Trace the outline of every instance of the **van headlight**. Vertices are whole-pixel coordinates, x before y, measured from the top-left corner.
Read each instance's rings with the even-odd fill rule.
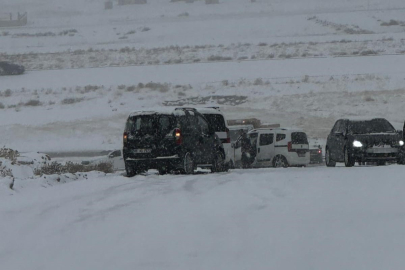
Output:
[[[404,145],[404,141],[402,140],[400,140],[399,143],[400,146],[403,146]]]
[[[362,147],[363,145],[360,141],[354,140],[353,142],[353,146],[356,147]]]

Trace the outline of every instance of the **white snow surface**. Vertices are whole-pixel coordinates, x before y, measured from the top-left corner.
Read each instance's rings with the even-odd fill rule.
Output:
[[[403,269],[405,242],[404,228],[405,224],[403,166],[394,165],[383,167],[328,168],[324,167],[279,169],[235,170],[229,173],[182,176],[175,175],[161,176],[151,174],[128,179],[118,174],[110,175],[90,174],[89,179],[78,180],[63,184],[51,181],[27,188],[35,179],[28,179],[17,182],[15,191],[10,191],[0,197],[0,260],[2,269],[61,269],[177,269],[328,269],[333,270],[354,269]]]
[[[104,10],[104,1],[84,0],[0,0],[0,19],[12,12],[28,12],[28,25],[22,28],[0,28],[0,58],[26,65],[27,73],[21,76],[0,76],[0,144],[22,152],[22,165],[1,158],[0,195],[0,269],[13,270],[93,270],[127,269],[208,270],[270,269],[347,270],[403,270],[405,263],[404,166],[318,167],[275,169],[233,170],[229,173],[159,176],[151,172],[131,178],[124,177],[122,172],[107,175],[97,172],[44,176],[35,176],[33,170],[43,163],[43,152],[120,149],[125,120],[131,112],[165,106],[220,106],[228,119],[257,118],[265,122],[304,129],[311,138],[322,144],[335,121],[340,118],[365,119],[375,117],[388,118],[398,130],[403,126],[405,99],[405,0],[256,0],[255,4],[247,0],[221,0],[219,5],[205,5],[203,0],[190,4],[165,0],[150,0],[144,5],[115,6],[112,10]]]

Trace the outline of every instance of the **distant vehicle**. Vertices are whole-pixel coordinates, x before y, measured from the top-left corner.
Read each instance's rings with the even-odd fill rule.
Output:
[[[225,115],[221,111],[219,107],[207,107],[203,108],[195,108],[206,118],[210,125],[214,129],[216,134],[220,140],[223,146],[225,154],[225,166],[228,168],[232,167],[231,160],[232,151],[231,144],[230,131],[228,127]]]
[[[261,120],[260,120],[256,118],[249,118],[245,119],[237,119],[227,120],[227,122],[228,126],[247,125],[253,125],[253,126],[255,129],[260,128],[276,128],[280,127],[280,124],[276,124],[262,123]]]
[[[99,157],[89,160],[82,161],[81,165],[94,165],[99,163],[103,163],[107,162],[112,164],[114,171],[124,170],[125,166],[121,150],[116,150],[109,153],[109,154],[105,156]]]
[[[325,154],[326,166],[330,167],[334,167],[337,162],[344,162],[346,167],[353,167],[356,161],[360,164],[364,164],[367,162],[377,162],[378,165],[384,165],[388,162],[397,161],[399,149],[405,144],[400,135],[386,119],[380,118],[375,119],[355,121],[347,119],[341,119],[336,122],[327,139]]]
[[[123,135],[123,154],[127,175],[130,177],[150,169],[157,169],[161,175],[174,171],[178,171],[185,174],[192,174],[197,167],[210,168],[214,172],[220,172],[225,170],[225,155],[223,147],[214,129],[203,115],[193,108],[177,108],[173,109],[148,111],[140,111],[132,113],[128,117]]]
[[[4,61],[0,61],[0,75],[19,75],[24,73],[25,71],[25,70],[24,66],[15,64],[8,62]]]
[[[310,154],[310,164],[319,164],[323,163],[323,154],[322,147],[319,145],[314,147],[310,149],[309,148]]]
[[[309,145],[306,133],[303,131],[298,129],[282,128],[264,128],[262,129],[257,129],[251,130],[248,134],[252,145],[255,149],[256,156],[253,165],[255,167],[272,167],[306,166],[310,163]]]

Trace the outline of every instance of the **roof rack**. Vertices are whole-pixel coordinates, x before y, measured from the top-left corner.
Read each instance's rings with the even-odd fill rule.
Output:
[[[179,107],[174,109],[176,110],[191,111],[195,111],[193,112],[198,111],[194,108],[190,107]]]

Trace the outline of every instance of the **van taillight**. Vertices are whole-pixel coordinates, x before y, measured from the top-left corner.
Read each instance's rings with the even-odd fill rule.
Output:
[[[226,128],[226,135],[227,133],[226,137],[227,135],[226,142],[227,143],[231,143],[230,134],[229,128]]]
[[[292,147],[292,142],[288,142],[288,152],[295,152],[294,148],[293,150]]]
[[[125,132],[123,134],[123,142],[125,145],[128,141],[128,134],[129,133]]]
[[[181,131],[179,128],[177,128],[174,130],[174,134],[176,142],[177,145],[181,145],[183,141],[183,139]]]

